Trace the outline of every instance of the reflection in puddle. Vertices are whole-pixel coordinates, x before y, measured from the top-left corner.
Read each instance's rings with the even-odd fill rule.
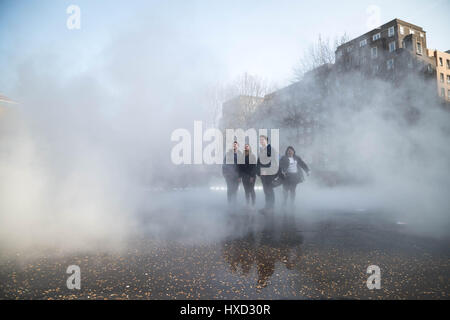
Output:
[[[274,273],[276,263],[280,262],[286,269],[291,270],[300,263],[301,251],[301,245],[303,241],[303,237],[296,228],[295,216],[286,213],[282,218],[275,220],[273,215],[257,217],[262,220],[255,224],[255,217],[249,215],[238,217],[234,217],[230,216],[227,222],[230,228],[240,231],[241,235],[236,238],[226,239],[223,244],[223,256],[225,261],[229,264],[231,272],[244,275],[245,276],[250,276],[253,265],[256,267],[258,280],[256,286],[258,288],[263,288],[267,286],[268,282]]]
[[[37,248],[31,256],[28,252],[17,252],[0,261],[0,277],[4,294],[0,298],[19,299],[235,299],[316,299],[356,298],[361,299],[448,298],[448,240],[421,237],[408,232],[409,221],[406,226],[395,224],[400,221],[378,211],[357,212],[353,210],[308,210],[302,205],[294,211],[275,210],[274,215],[263,215],[240,207],[230,213],[217,204],[224,196],[219,193],[179,193],[177,201],[173,201],[173,194],[161,194],[149,200],[148,208],[142,208],[142,213],[134,218],[136,222],[133,233],[123,247],[112,251],[94,250],[57,254]],[[83,290],[76,292],[61,289],[61,283],[65,284],[67,265],[79,264],[83,275]],[[378,265],[382,268],[384,285],[377,291],[368,290],[366,269],[370,265]]]

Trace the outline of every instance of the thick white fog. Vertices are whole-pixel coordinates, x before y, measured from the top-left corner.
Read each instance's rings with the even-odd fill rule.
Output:
[[[355,72],[338,72],[328,77],[327,92],[323,93],[324,79],[307,79],[307,89],[294,94],[284,93],[285,106],[273,116],[272,124],[280,123],[284,115],[292,105],[291,101],[319,101],[323,110],[318,113],[319,121],[325,124],[325,134],[318,137],[311,146],[302,149],[295,140],[297,130],[292,128],[282,129],[284,140],[279,143],[285,148],[290,144],[296,146],[299,154],[309,159],[319,152],[325,152],[329,161],[328,168],[352,178],[353,182],[351,185],[322,190],[305,185],[309,196],[304,195],[304,205],[341,209],[359,208],[387,213],[394,220],[407,223],[412,230],[430,236],[447,236],[450,225],[450,203],[447,194],[450,184],[450,149],[448,143],[450,136],[450,116],[447,109],[437,100],[434,80],[425,80],[423,73],[412,73],[399,82],[364,76]]]
[[[226,221],[226,193],[210,191],[211,184],[187,191],[169,191],[170,181],[178,181],[180,171],[171,163],[170,151],[174,144],[169,137],[176,128],[192,129],[194,120],[209,121],[211,103],[209,90],[213,84],[228,81],[225,63],[196,38],[191,39],[165,25],[156,26],[169,28],[162,35],[157,29],[148,27],[136,28],[114,35],[109,43],[99,50],[88,68],[70,73],[62,52],[44,48],[39,54],[24,55],[14,60],[15,80],[8,95],[19,102],[0,121],[0,247],[5,251],[39,248],[56,248],[65,250],[116,249],[124,247],[127,239],[143,232],[154,239],[166,239],[171,235],[182,237],[184,241],[214,241],[232,231],[223,227]],[[397,88],[380,80],[373,80],[364,87],[358,75],[348,74],[324,99],[329,108],[328,125],[333,131],[327,142],[327,150],[335,169],[355,177],[359,184],[330,187],[323,186],[315,180],[313,167],[311,176],[298,190],[296,215],[313,216],[313,212],[323,210],[381,212],[396,221],[408,223],[414,231],[429,236],[448,236],[450,201],[448,195],[450,184],[450,116],[410,79]],[[280,146],[293,145],[306,160],[321,146],[319,141],[304,151],[293,138],[289,128],[278,127],[274,119],[272,126],[281,132]],[[404,99],[407,95],[420,115],[409,125],[405,119],[408,104]],[[214,166],[216,174],[210,183],[222,185],[220,166]],[[262,205],[263,193],[257,192],[258,204]]]

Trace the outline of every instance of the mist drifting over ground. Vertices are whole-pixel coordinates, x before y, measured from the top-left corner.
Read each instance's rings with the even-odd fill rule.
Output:
[[[388,210],[430,235],[448,235],[450,203],[446,195],[449,185],[450,161],[449,163],[450,151],[446,144],[450,132],[448,111],[443,109],[435,100],[435,90],[433,81],[426,82],[418,75],[409,77],[395,86],[385,82],[371,81],[366,90],[377,93],[365,104],[363,96],[371,96],[364,90],[348,100],[355,105],[360,105],[361,110],[352,115],[351,110],[344,110],[335,122],[340,130],[334,142],[343,153],[346,170],[367,179],[374,187],[376,192],[380,194],[379,201]],[[354,88],[361,88],[355,84]],[[357,76],[354,81],[359,81]],[[344,85],[348,85],[345,80]]]
[[[177,181],[177,172],[170,160],[171,132],[178,128],[192,129],[193,120],[205,120],[208,113],[207,88],[223,74],[222,63],[200,42],[190,42],[181,34],[160,22],[153,22],[158,28],[167,27],[171,42],[159,34],[140,31],[154,29],[147,25],[116,35],[97,55],[98,61],[85,70],[77,72],[64,72],[66,63],[59,53],[45,50],[40,55],[26,55],[14,65],[17,77],[10,96],[21,103],[2,122],[0,142],[0,247],[6,251],[44,247],[78,250],[101,248],[118,249],[141,229],[139,223],[146,218],[150,219],[144,231],[151,236],[163,239],[183,231],[184,239],[214,240],[226,233],[221,225],[224,220],[226,196],[220,192],[208,197],[209,186],[186,192],[152,191],[163,180]],[[313,95],[328,107],[325,122],[331,130],[326,143],[326,149],[334,169],[353,176],[358,184],[350,186],[322,187],[314,182],[314,167],[311,179],[299,188],[297,204],[300,209],[298,215],[316,210],[332,210],[379,209],[397,219],[411,224],[414,230],[430,236],[448,236],[450,202],[448,195],[450,184],[450,116],[417,83],[418,79],[406,79],[399,87],[393,87],[388,81],[363,79],[357,74],[336,75],[326,95],[318,90],[323,84],[318,80],[310,80],[309,90],[299,92],[295,99],[308,99]],[[306,150],[299,149],[292,128],[285,127],[277,119],[285,113],[282,107],[269,119],[264,117],[256,123],[263,128],[280,128],[281,146],[293,145],[301,156],[306,155],[306,159],[323,145],[319,140]],[[412,110],[414,115],[411,121],[407,116]],[[258,201],[262,201],[263,193],[258,193]]]
[[[317,121],[326,128],[318,135],[311,146],[304,149],[297,147],[299,154],[311,160],[316,153],[324,153],[329,162],[328,168],[352,179],[356,188],[351,199],[338,196],[346,187],[336,187],[332,189],[336,196],[333,202],[326,205],[341,207],[340,202],[345,202],[350,208],[355,202],[365,207],[360,198],[373,199],[365,205],[388,212],[399,221],[407,220],[417,231],[436,236],[448,235],[450,202],[447,196],[450,180],[450,149],[447,142],[450,136],[449,112],[436,99],[434,80],[426,80],[422,74],[413,72],[399,82],[371,77],[358,72],[341,72],[334,70],[327,78],[311,77],[304,80],[305,84],[293,90],[281,93],[281,99],[284,103],[270,118],[264,125],[282,127],[286,120],[286,114],[292,114],[292,106],[304,104],[306,108],[318,108]],[[298,129],[286,126],[281,132],[282,153],[288,145],[297,145]],[[327,193],[319,189],[312,197],[325,206],[321,195]],[[263,113],[254,120],[259,121],[268,116]]]

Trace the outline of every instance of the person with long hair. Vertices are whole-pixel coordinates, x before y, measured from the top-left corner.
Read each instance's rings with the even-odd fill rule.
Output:
[[[238,163],[242,163],[242,153],[239,149],[239,145],[237,141],[235,141],[232,148],[227,153],[224,159],[222,167],[222,172],[227,184],[227,197],[228,203],[233,205],[236,204],[236,199],[237,193],[241,179],[239,170]]]
[[[255,203],[256,196],[254,187],[255,187],[256,176],[257,170],[257,161],[256,157],[252,152],[251,148],[249,144],[245,144],[244,149],[244,164],[239,164],[242,182],[244,188],[247,205],[250,205],[251,200],[251,206],[254,207]]]
[[[283,188],[284,201],[284,205],[286,205],[288,200],[289,195],[292,204],[294,203],[296,195],[296,188],[298,184],[304,181],[303,171],[305,171],[309,177],[310,170],[306,163],[297,155],[295,149],[290,145],[286,150],[285,154],[280,160],[280,176],[282,180]]]

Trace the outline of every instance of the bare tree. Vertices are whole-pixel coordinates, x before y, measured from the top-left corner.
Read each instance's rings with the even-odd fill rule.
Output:
[[[255,111],[258,105],[262,102],[265,95],[277,89],[276,86],[270,83],[266,80],[256,75],[252,75],[246,72],[245,72],[228,84],[224,85],[217,85],[212,88],[210,95],[211,110],[209,110],[210,118],[215,119],[214,124],[218,123],[218,116],[221,112],[223,103],[235,99],[232,104],[234,108],[233,108],[232,112],[228,112],[228,119],[221,119],[226,122],[222,125],[229,127],[242,127],[246,126],[249,118]]]
[[[223,103],[226,99],[225,90],[225,86],[221,84],[217,83],[217,84],[213,85],[207,89],[206,96],[206,104],[207,126],[210,127],[217,128],[219,124],[220,116],[221,118],[222,106]]]
[[[272,88],[269,84],[267,80],[260,77],[256,75],[252,75],[246,72],[236,78],[231,84],[227,86],[227,97],[231,98],[238,95],[245,96],[264,97]]]
[[[335,37],[332,45],[327,37],[324,41],[319,33],[317,43],[313,44],[305,51],[298,64],[294,69],[294,81],[298,81],[302,79],[305,73],[325,64],[333,64],[335,61],[335,52],[338,47],[349,40],[348,36],[345,34],[340,37]]]

